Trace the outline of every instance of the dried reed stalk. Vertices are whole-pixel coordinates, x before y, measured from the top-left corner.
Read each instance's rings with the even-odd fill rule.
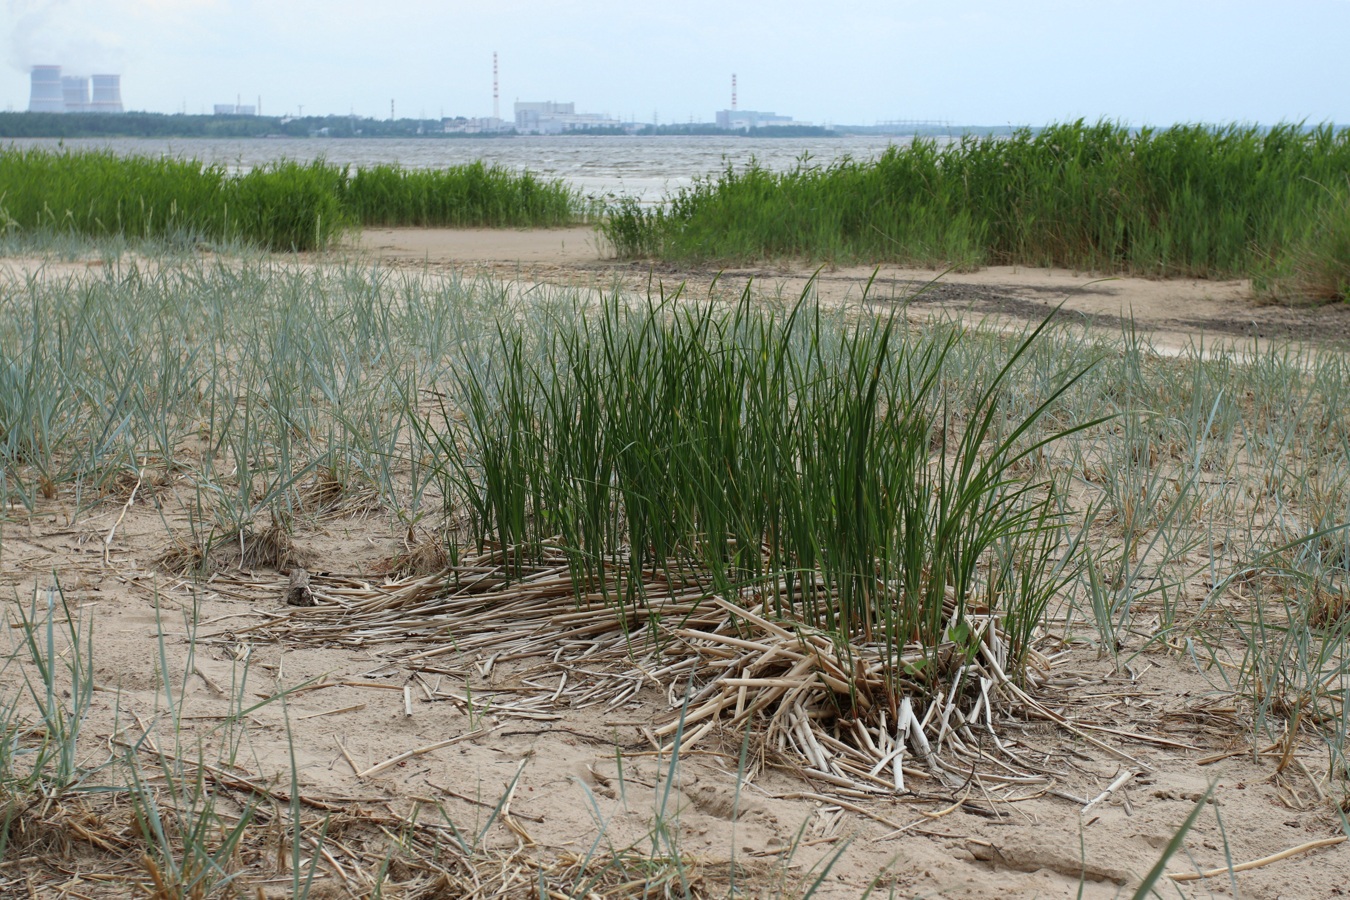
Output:
[[[228,634],[353,646],[388,645],[381,654],[411,670],[464,680],[465,688],[422,685],[429,700],[448,700],[471,712],[489,708],[492,716],[550,720],[559,706],[622,705],[646,683],[659,685],[671,700],[671,712],[651,730],[655,740],[669,742],[680,732],[682,751],[692,749],[719,729],[761,728],[770,749],[799,766],[807,777],[861,795],[907,792],[907,777],[958,786],[975,774],[994,788],[1046,784],[995,731],[996,714],[1018,706],[1024,713],[1051,720],[1102,747],[1014,684],[1004,670],[1006,651],[992,618],[966,615],[975,645],[906,646],[897,651],[872,642],[841,645],[837,637],[803,616],[782,584],[762,584],[734,596],[719,596],[690,577],[650,571],[638,591],[642,603],[620,604],[617,591],[577,585],[562,549],[545,546],[534,563],[520,571],[514,553],[493,549],[436,574],[376,582],[341,576],[314,576],[310,584],[316,607],[269,612],[263,622]],[[469,689],[469,682],[505,662],[533,663],[512,690]],[[1143,771],[1136,760],[1110,748]]]

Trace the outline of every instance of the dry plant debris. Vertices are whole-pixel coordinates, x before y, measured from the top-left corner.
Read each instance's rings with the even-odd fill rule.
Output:
[[[624,606],[600,592],[577,595],[564,553],[556,550],[528,572],[515,571],[516,552],[489,551],[433,575],[374,583],[317,573],[310,582],[314,608],[268,611],[256,625],[203,635],[202,641],[256,639],[358,646],[399,645],[378,654],[410,672],[443,675],[510,662],[548,660],[529,669],[525,681],[557,678],[556,686],[539,687],[521,697],[477,696],[499,718],[554,719],[558,708],[619,707],[648,684],[670,699],[670,713],[647,732],[656,746],[688,753],[714,731],[753,731],[777,760],[798,769],[807,778],[851,796],[901,793],[922,783],[943,790],[979,783],[985,796],[1013,797],[1053,787],[1053,773],[1023,758],[999,736],[997,724],[1010,716],[1048,720],[1143,768],[1134,758],[1078,731],[1066,718],[1048,709],[1029,694],[1049,673],[1050,663],[1036,653],[1022,689],[1006,673],[1003,643],[990,617],[972,617],[978,628],[963,647],[951,640],[936,648],[911,647],[893,661],[876,645],[841,645],[788,604],[786,584],[756,585],[727,600],[692,577],[680,584],[653,572],[641,607]],[[428,698],[472,702],[450,687],[426,688]],[[249,591],[266,591],[265,583],[253,580],[238,585]],[[940,671],[926,672],[934,658]]]

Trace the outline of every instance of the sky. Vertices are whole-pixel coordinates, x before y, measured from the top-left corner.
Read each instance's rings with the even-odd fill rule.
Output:
[[[739,108],[772,111],[817,124],[868,124],[902,118],[971,125],[1041,124],[1082,118],[1142,125],[1350,121],[1350,0],[1131,0],[1019,0],[888,0],[752,0],[472,0],[0,0],[0,109],[27,109],[30,65],[59,63],[67,74],[120,73],[127,109],[201,114],[217,103],[261,104],[263,114],[350,114],[388,118],[392,99],[398,117],[486,116],[492,114],[492,52],[499,53],[501,112],[510,119],[512,101],[575,101],[577,110],[645,122],[710,121],[731,103],[731,74],[738,76]]]

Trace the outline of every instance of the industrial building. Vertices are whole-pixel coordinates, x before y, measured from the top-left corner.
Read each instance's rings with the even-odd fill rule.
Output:
[[[88,112],[90,105],[90,83],[88,78],[75,76],[61,76],[61,83],[65,112]]]
[[[93,112],[114,113],[124,112],[120,89],[120,75],[112,74],[96,74],[91,76],[92,88],[92,98],[89,111]]]
[[[748,131],[757,128],[769,126],[780,126],[803,125],[808,123],[797,122],[789,116],[780,116],[772,112],[732,109],[717,111],[716,116],[716,123],[719,128],[730,130]]]
[[[748,131],[758,128],[773,126],[802,126],[810,124],[794,121],[790,116],[780,116],[773,112],[738,109],[737,76],[734,72],[731,76],[731,108],[716,112],[715,119],[717,127],[725,130]]]
[[[65,113],[89,112],[120,113],[124,111],[120,91],[120,74],[97,74],[90,76],[63,76],[60,65],[38,65],[31,68],[30,112]]]
[[[496,117],[456,117],[452,118],[443,118],[442,123],[444,132],[448,134],[486,134],[506,132],[511,129],[512,125]]]
[[[597,128],[621,127],[622,123],[605,115],[589,113],[576,113],[573,102],[561,103],[548,101],[544,102],[518,102],[514,103],[516,131],[523,134],[559,134],[569,131]]]
[[[236,103],[234,104],[214,104],[213,109],[213,114],[217,116],[254,116],[258,114],[256,105],[243,105]]]
[[[60,66],[41,65],[31,68],[31,89],[29,111],[34,112],[61,113],[65,112],[65,105]]]

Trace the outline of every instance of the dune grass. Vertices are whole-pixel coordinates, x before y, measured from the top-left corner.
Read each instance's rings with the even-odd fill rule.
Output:
[[[1345,803],[1350,765],[1346,709],[1350,485],[1350,366],[1340,354],[1272,348],[1159,356],[1135,333],[1107,343],[1055,327],[1013,336],[940,322],[917,325],[866,306],[837,311],[812,305],[534,291],[346,266],[286,267],[264,257],[219,263],[114,261],[82,279],[8,277],[0,291],[0,541],[57,510],[79,522],[102,515],[97,534],[122,510],[164,509],[164,567],[197,579],[246,559],[262,570],[293,535],[333,525],[435,535],[447,560],[484,547],[506,561],[494,595],[508,595],[545,547],[562,587],[551,597],[571,616],[582,594],[606,596],[595,616],[660,635],[638,681],[649,680],[701,619],[661,621],[652,586],[743,604],[722,637],[757,644],[751,613],[785,630],[780,658],[809,644],[839,672],[886,666],[893,697],[916,709],[907,762],[951,752],[982,710],[1036,688],[1014,670],[1047,644],[1129,665],[1152,653],[1181,652],[1234,710],[1233,746],[1282,745],[1280,770],[1319,769],[1328,804]],[[133,885],[251,884],[284,876],[298,896],[321,861],[327,816],[296,808],[304,770],[241,781],[226,751],[239,733],[276,741],[279,730],[252,726],[243,711],[259,701],[280,708],[286,684],[258,697],[233,683],[224,718],[208,731],[177,718],[195,644],[191,617],[157,648],[165,717],[125,728],[112,744],[80,727],[94,676],[90,622],[53,587],[13,611],[0,673],[0,837],[8,854],[41,854],[34,829],[123,835],[102,857]],[[349,814],[340,859],[371,877],[365,889],[427,877],[429,859],[466,884],[519,872],[558,889],[662,878],[672,896],[700,896],[674,821],[654,824],[649,847],[623,843],[544,871],[493,855],[484,842],[501,823],[504,799],[478,824],[427,814],[416,822]],[[692,692],[712,683],[726,654],[683,667],[675,678]],[[1000,634],[1011,679],[997,681],[978,672]],[[682,740],[694,744],[694,709],[663,746],[673,772]],[[423,595],[416,615],[441,642],[473,638],[447,634]],[[863,716],[838,690],[824,726]],[[743,724],[759,742],[771,719],[751,706]],[[479,720],[494,700],[474,692]]]
[[[354,170],[320,161],[308,163],[281,160],[235,176],[220,165],[206,165],[194,159],[123,157],[108,151],[70,152],[10,148],[0,150],[0,229],[30,233],[66,233],[103,237],[249,244],[269,250],[309,250],[327,247],[346,230],[356,226],[551,227],[584,221],[588,208],[578,193],[560,183],[478,162],[437,171],[407,170],[393,164]]]
[[[1350,168],[1350,131],[1283,125],[1272,128],[1183,126],[1135,131],[1105,122],[1090,126],[1080,121],[1002,137],[968,137],[944,146],[927,139],[889,149],[874,162],[844,161],[823,168],[805,160],[794,170],[776,173],[754,164],[705,178],[653,210],[620,201],[610,209],[603,230],[621,255],[692,261],[725,261],[799,257],[820,261],[895,262],[945,266],[1020,264],[1156,276],[1277,278],[1292,275],[1300,255],[1344,260],[1346,181]],[[1344,294],[1343,276],[1330,279],[1330,292]]]

